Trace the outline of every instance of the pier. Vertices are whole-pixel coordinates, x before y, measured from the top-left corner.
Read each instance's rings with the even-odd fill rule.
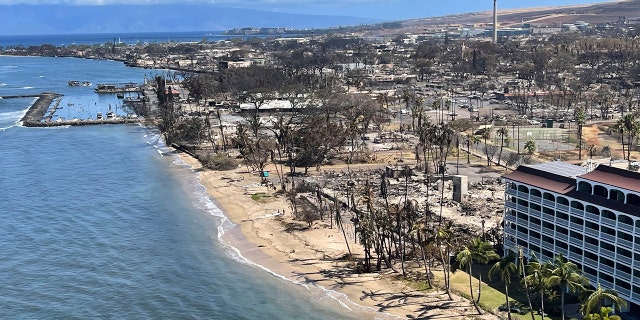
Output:
[[[1,99],[20,98],[25,98],[36,97],[38,98],[29,109],[21,121],[25,127],[43,127],[66,126],[82,126],[87,125],[114,124],[141,123],[141,119],[128,117],[126,118],[111,118],[96,120],[98,119],[79,119],[52,121],[51,120],[56,110],[62,96],[61,94],[44,92],[38,95],[8,96],[2,96]],[[45,115],[55,100],[56,106],[52,108],[48,115]]]

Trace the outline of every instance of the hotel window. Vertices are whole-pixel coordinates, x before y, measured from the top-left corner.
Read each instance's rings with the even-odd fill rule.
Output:
[[[556,231],[561,234],[566,235],[568,234],[568,230],[565,228],[560,226],[556,226]]]
[[[519,185],[518,187],[518,191],[526,193],[529,193],[529,189],[525,186],[523,185]]]
[[[522,239],[517,239],[517,244],[522,247],[525,248],[529,247],[528,246],[528,244],[526,240]]]
[[[598,262],[598,255],[590,252],[589,251],[585,251],[584,253],[584,257],[588,259],[590,259],[596,263]]]
[[[601,245],[601,249],[607,250],[613,254],[614,256],[615,254],[615,246],[607,242],[603,241],[602,241],[600,245]]]
[[[589,213],[596,215],[599,215],[600,213],[599,209],[596,207],[589,205],[587,205],[586,208],[586,212]]]
[[[593,223],[589,221],[586,221],[585,224],[586,228],[589,228],[596,231],[599,231],[599,225],[597,223]]]
[[[554,243],[554,239],[550,237],[543,235],[542,237],[542,241],[543,241],[549,244],[553,245]]]
[[[583,219],[574,216],[570,216],[570,222],[578,225],[583,226],[584,224],[584,223]]]
[[[578,185],[578,191],[584,192],[590,194],[592,193],[592,187],[590,183],[584,181],[580,181]]]
[[[547,222],[548,221],[543,221],[542,227],[543,226],[545,228],[549,229],[549,231],[553,231],[554,230],[554,226],[553,223]]]
[[[537,211],[541,211],[541,206],[537,204],[533,203],[531,203],[530,206],[530,208]]]
[[[526,221],[528,220],[528,215],[524,213],[520,212],[518,212],[517,215],[518,219],[520,219]]]
[[[593,194],[597,196],[605,197],[606,198],[608,193],[606,188],[603,186],[599,185],[595,185],[593,188]]]
[[[640,236],[636,236],[634,237],[635,239],[634,243],[635,241],[636,246],[640,246]],[[640,256],[638,256],[637,260],[640,260]]]
[[[577,240],[582,241],[583,241],[583,235],[580,233],[574,231],[570,231],[570,237]]]
[[[555,202],[555,198],[553,194],[546,192],[543,194],[543,198],[544,200],[548,200],[554,202]]]
[[[556,239],[556,246],[563,249],[568,250],[568,245],[565,243],[561,241]]]
[[[560,204],[564,205],[569,206],[569,202],[566,198],[562,197],[557,197],[556,201],[557,201],[558,204]]]
[[[536,232],[537,231],[530,230],[529,233],[530,237],[536,239],[540,240],[540,233]]]
[[[540,226],[541,222],[541,220],[537,218],[533,217],[530,217],[530,223],[534,224],[538,226]]]
[[[633,242],[633,236],[625,232],[618,230],[618,238],[629,241],[629,242]]]
[[[540,250],[540,247],[536,245],[532,244],[531,245],[530,243],[529,248],[531,252],[536,252],[534,253],[539,254]]]
[[[597,276],[597,271],[591,267],[585,266],[583,268],[584,273],[591,275],[595,277]]]
[[[584,236],[584,242],[590,244],[595,245],[593,246],[597,246],[599,245],[599,241],[596,239],[588,236]]]
[[[618,217],[618,221],[623,224],[628,225],[633,227],[634,223],[634,220],[630,217],[624,214],[619,214]]]
[[[607,273],[601,271],[599,274],[599,278],[610,283],[613,283],[614,279],[612,276]]]
[[[517,204],[520,205],[527,207],[529,206],[529,204],[527,200],[522,199],[518,198],[517,200]]]
[[[601,217],[607,218],[611,220],[616,220],[616,215],[612,212],[608,210],[602,210],[601,215],[603,216]]]
[[[566,213],[559,211],[556,212],[556,217],[560,219],[565,220],[565,221],[569,219],[568,213],[567,215]]]
[[[532,189],[534,188],[530,189],[530,195],[538,197],[542,197],[542,195],[540,191],[536,189]]]
[[[605,226],[601,226],[601,233],[605,233],[609,235],[614,236],[616,235],[616,231],[613,229]]]
[[[625,194],[621,191],[616,189],[612,189],[609,193],[609,199],[620,202],[624,203],[625,199]]]
[[[629,282],[621,279],[616,279],[615,282],[616,285],[624,288],[625,289],[630,290],[631,288],[631,286]]]
[[[620,263],[616,263],[616,269],[630,275],[632,271],[631,272],[631,268],[625,265]]]
[[[630,258],[632,258],[632,252],[626,249],[619,247],[617,247],[617,253],[623,256]]]
[[[572,201],[571,203],[571,207],[582,211],[583,209],[584,211],[584,206],[581,202],[577,201]]]
[[[634,285],[632,288],[634,294],[639,295],[640,295],[640,287]]]
[[[578,255],[583,255],[583,250],[579,248],[574,246],[570,246],[569,249],[569,251]]]
[[[638,206],[640,206],[640,195],[635,194],[633,193],[629,193],[627,196],[627,204]]]

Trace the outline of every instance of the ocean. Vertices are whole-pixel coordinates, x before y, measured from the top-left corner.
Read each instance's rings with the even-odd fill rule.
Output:
[[[26,47],[47,44],[58,46],[83,45],[89,45],[111,43],[123,43],[129,45],[152,43],[181,42],[200,42],[204,40],[212,42],[222,40],[238,38],[243,39],[253,37],[265,37],[269,36],[286,37],[296,36],[295,34],[281,35],[224,35],[222,31],[191,31],[187,32],[154,32],[132,33],[110,33],[88,34],[65,34],[43,35],[0,35],[0,48],[5,47],[21,46]]]
[[[169,151],[155,129],[137,125],[103,125],[78,127],[24,128],[18,122],[35,98],[0,99],[0,318],[6,319],[381,319],[385,317],[352,304],[339,294],[310,285],[296,283],[282,278],[249,261],[220,239],[221,234],[235,228],[209,198],[196,173]],[[67,117],[92,118],[98,110],[122,108],[116,96],[95,94],[90,87],[68,87],[67,80],[102,82],[141,82],[156,71],[126,67],[118,62],[66,58],[12,57],[0,56],[0,96],[34,94],[47,91],[64,94],[57,112]]]

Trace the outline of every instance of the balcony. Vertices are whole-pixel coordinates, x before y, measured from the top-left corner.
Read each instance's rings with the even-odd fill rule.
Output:
[[[625,224],[627,223],[620,222],[617,226],[619,229],[633,233],[634,229],[633,225]]]
[[[590,220],[590,221],[595,223],[599,222],[599,216],[595,214],[591,213],[586,213],[585,211],[584,215],[585,219]]]
[[[518,231],[516,233],[516,237],[517,239],[528,240],[528,236],[527,233],[522,232]]]
[[[529,198],[529,194],[525,192],[519,191],[518,190],[516,194],[517,196],[518,197],[523,199],[527,199]]]
[[[522,212],[526,212],[528,211],[528,207],[523,205],[517,204],[516,207],[517,210]]]
[[[618,241],[618,245],[622,246],[630,250],[633,248],[633,243],[630,241],[620,238],[618,238],[617,241]]]
[[[610,275],[613,275],[614,270],[615,269],[611,267],[604,264],[600,264],[600,271]]]
[[[619,254],[616,257],[617,261],[621,262],[628,266],[631,266],[632,260],[632,259],[623,255]]]
[[[536,202],[534,203],[538,204],[540,203],[542,199],[540,197],[536,196],[530,195],[530,199],[529,197],[530,202]]]
[[[555,204],[555,202],[551,200],[543,199],[542,202],[542,204],[548,207],[549,207],[553,208]]]
[[[569,227],[570,230],[576,231],[580,233],[582,233],[584,228],[583,225],[582,225],[575,223],[570,223],[568,227]]]
[[[507,188],[505,191],[506,194],[511,195],[517,195],[517,190],[515,189]]]
[[[534,209],[530,209],[529,214],[532,218],[533,217],[540,219],[542,214],[540,211]]]
[[[542,219],[546,221],[553,222],[554,220],[554,216],[551,215],[546,213],[542,213]]]
[[[628,283],[631,283],[631,274],[625,272],[618,269],[616,269],[616,272],[615,277]]]
[[[597,269],[599,265],[600,264],[596,261],[586,257],[584,257],[584,259],[583,264],[592,267],[593,269]]]
[[[608,241],[612,243],[615,243],[615,236],[605,233],[600,233],[600,238]]]
[[[554,236],[554,231],[550,229],[546,228],[542,227],[544,228],[541,228],[541,232],[546,235],[553,238],[555,235]]]
[[[574,246],[579,248],[583,248],[582,247],[585,241],[570,237],[569,239],[569,243]]]
[[[569,221],[562,219],[560,219],[560,218],[556,220],[556,224],[564,227],[568,227],[569,223]]]
[[[505,214],[504,217],[505,220],[508,221],[512,222],[516,222],[516,219],[515,215],[507,214]]]
[[[605,247],[601,247],[600,250],[600,255],[604,257],[606,257],[611,259],[615,259],[616,255],[615,252],[609,250],[604,248]]]
[[[613,289],[613,283],[607,281],[602,279],[599,279],[599,282],[602,287],[608,289]]]
[[[593,237],[598,238],[600,234],[601,233],[597,230],[592,229],[587,227],[587,228],[584,229],[584,233]]]
[[[601,219],[601,223],[610,227],[615,228],[616,226],[616,221],[608,218],[602,217]]]
[[[615,289],[623,299],[629,300],[629,298],[631,295],[631,291],[620,286],[617,286],[616,284]]]
[[[568,213],[569,211],[569,206],[561,204],[556,204],[556,210],[559,210],[563,212]]]
[[[585,213],[583,209],[580,209],[571,207],[570,209],[570,213],[576,216],[582,217]]]
[[[505,202],[505,207],[509,208],[516,209],[516,203],[508,201]]]
[[[597,246],[590,243],[584,243],[584,249],[590,251],[592,253],[597,254],[598,252],[598,248]]]
[[[556,254],[561,254],[565,257],[569,256],[568,255],[568,250],[563,248],[557,247],[555,249]]]
[[[541,247],[549,251],[553,252],[555,248],[554,249],[554,245],[551,244],[544,241],[541,241]],[[548,260],[553,260],[553,258],[552,258]]]

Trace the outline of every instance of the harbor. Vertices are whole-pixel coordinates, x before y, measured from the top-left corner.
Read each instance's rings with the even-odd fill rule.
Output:
[[[107,124],[117,124],[140,123],[141,119],[136,115],[130,115],[125,117],[115,116],[113,112],[109,111],[106,118],[101,117],[101,113],[97,114],[96,119],[89,118],[85,119],[69,119],[59,118],[53,120],[56,111],[61,109],[59,106],[61,102],[62,94],[47,92],[35,95],[25,95],[1,96],[2,99],[21,98],[37,98],[22,118],[22,124],[26,127],[45,127],[68,126],[77,126]]]

